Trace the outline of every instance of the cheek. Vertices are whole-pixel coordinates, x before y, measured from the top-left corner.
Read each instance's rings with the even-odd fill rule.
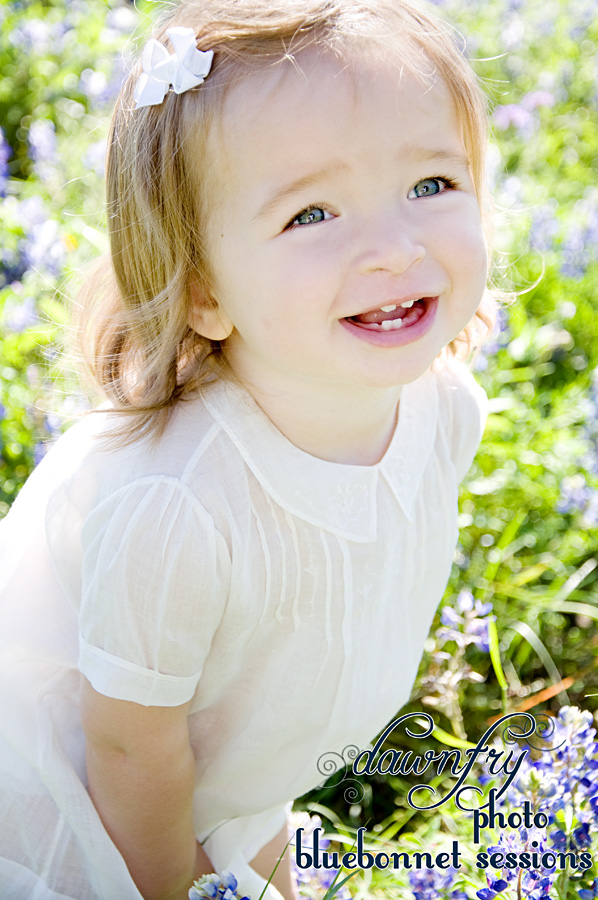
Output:
[[[446,229],[444,235],[445,248],[443,254],[455,277],[472,281],[472,287],[478,287],[481,291],[486,285],[488,266],[488,258],[486,241],[477,210],[475,215],[464,215],[454,219],[450,228]]]
[[[276,302],[292,316],[311,306],[320,305],[326,300],[330,301],[336,293],[341,265],[334,247],[324,240],[316,241],[314,234],[304,241],[300,239],[282,248],[273,247],[260,274],[260,281],[269,295],[277,298]]]

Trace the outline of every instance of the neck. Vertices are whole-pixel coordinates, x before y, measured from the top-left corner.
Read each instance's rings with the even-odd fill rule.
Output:
[[[273,389],[244,381],[244,386],[274,424],[288,440],[300,449],[316,457],[333,462],[365,466],[374,465],[382,458],[392,438],[396,425],[400,386],[386,389],[367,389],[357,386],[348,393],[345,385],[338,389],[334,384],[324,387],[315,381],[312,385],[301,384],[301,390],[293,391],[289,386]]]

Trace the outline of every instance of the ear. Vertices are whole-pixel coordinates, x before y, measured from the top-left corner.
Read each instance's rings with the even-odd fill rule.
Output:
[[[191,305],[188,324],[195,332],[204,337],[216,341],[223,341],[230,336],[234,328],[232,321],[213,298],[205,292],[197,281],[192,281],[189,286]]]

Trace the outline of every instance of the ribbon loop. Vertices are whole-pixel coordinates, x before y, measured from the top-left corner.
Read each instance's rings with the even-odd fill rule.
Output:
[[[135,108],[161,104],[170,88],[180,94],[201,84],[210,71],[214,51],[201,51],[197,49],[195,32],[191,28],[176,26],[165,31],[175,49],[172,54],[157,40],[151,39],[144,48],[141,59],[143,72],[139,78],[134,92]]]

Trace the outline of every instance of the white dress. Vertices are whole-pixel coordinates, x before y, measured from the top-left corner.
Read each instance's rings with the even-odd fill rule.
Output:
[[[80,672],[103,694],[141,704],[172,706],[191,700],[190,733],[197,763],[194,808],[196,833],[218,870],[232,869],[243,891],[256,900],[265,884],[247,863],[283,826],[286,803],[324,781],[316,763],[323,754],[342,751],[349,743],[364,749],[408,699],[431,621],[448,579],[457,538],[457,488],[478,447],[484,420],[485,396],[465,367],[451,360],[403,388],[396,431],[382,462],[370,467],[335,464],[312,457],[289,443],[242,389],[223,382],[209,387],[202,397],[181,404],[159,443],[107,449],[97,436],[115,420],[103,413],[88,415],[59,440],[32,475],[0,529],[0,898],[15,900],[141,900],[123,860],[104,829],[86,791],[83,736],[78,711]]]

